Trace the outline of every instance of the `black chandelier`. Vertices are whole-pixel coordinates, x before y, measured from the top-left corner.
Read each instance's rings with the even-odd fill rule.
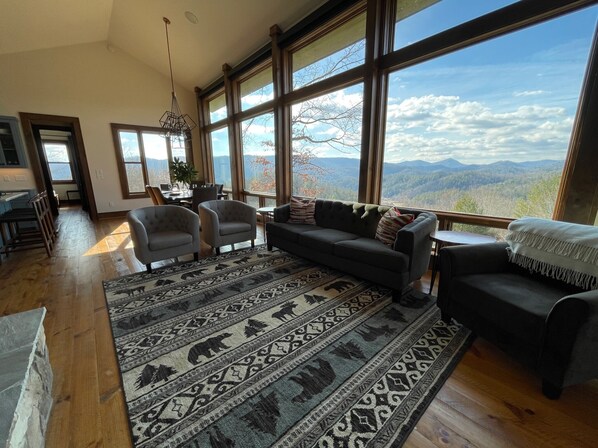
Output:
[[[167,137],[176,136],[183,136],[197,126],[188,114],[183,114],[178,103],[175,91],[172,67],[170,48],[169,43],[168,26],[171,22],[167,17],[162,17],[165,24],[166,36],[171,83],[172,93],[172,101],[170,110],[165,111],[159,121],[163,131],[163,135]]]

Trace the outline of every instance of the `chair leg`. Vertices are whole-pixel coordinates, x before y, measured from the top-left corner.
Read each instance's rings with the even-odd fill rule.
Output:
[[[196,252],[194,254],[194,261],[198,261],[199,259],[199,254],[200,253]]]
[[[147,263],[149,264],[146,264],[146,268],[148,273],[152,273],[152,270],[151,263]]]
[[[560,399],[559,398],[562,392],[562,387],[556,386],[544,379],[542,381],[542,390],[543,394],[549,399],[554,400]]]
[[[216,255],[220,255],[220,249],[218,246],[216,249],[215,247]]]
[[[255,241],[253,240],[251,240],[251,248],[254,248],[255,246]]]

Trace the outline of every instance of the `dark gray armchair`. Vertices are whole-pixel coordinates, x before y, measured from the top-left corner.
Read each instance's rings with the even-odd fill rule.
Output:
[[[559,397],[563,387],[598,377],[598,290],[585,291],[577,287],[537,274],[532,274],[508,261],[507,243],[447,247],[440,250],[440,279],[437,303],[446,322],[454,318],[477,334],[492,342],[524,364],[538,372],[542,379],[543,392],[549,398],[555,399]]]
[[[199,215],[202,227],[201,236],[202,241],[216,249],[216,254],[220,253],[220,247],[226,245],[251,240],[251,246],[254,247],[254,241],[256,237],[257,221],[255,208],[243,202],[234,200],[214,200],[199,203]]]
[[[199,227],[199,218],[197,214],[186,208],[174,205],[161,205],[140,208],[132,210],[127,214],[127,218],[134,246],[135,254],[139,261],[146,265],[148,272],[151,272],[151,263],[157,261],[169,258],[174,258],[184,254],[193,253],[196,261],[198,260],[200,246]]]

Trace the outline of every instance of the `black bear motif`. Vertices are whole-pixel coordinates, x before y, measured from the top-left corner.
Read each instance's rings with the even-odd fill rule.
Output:
[[[308,365],[296,376],[288,378],[303,387],[303,391],[294,397],[293,397],[292,401],[296,403],[303,403],[320,393],[329,385],[333,382],[336,377],[334,370],[329,362],[320,358],[316,358],[315,361],[318,365],[318,367]]]
[[[255,286],[269,281],[273,279],[273,275],[268,273],[264,273],[266,274],[260,274],[256,276],[251,279],[250,284],[251,286]]]
[[[115,295],[116,294],[122,295],[125,294],[129,297],[139,294],[142,294],[145,290],[145,286],[142,286],[144,285],[133,288],[124,289],[117,291],[115,291]]]
[[[369,325],[365,324],[365,330],[357,330],[357,332],[366,342],[370,342],[375,340],[379,337],[383,335],[387,336],[393,333],[394,329],[390,328],[387,324],[381,327],[373,327]]]
[[[280,274],[287,274],[287,275],[291,273],[291,270],[287,268],[278,268],[274,270],[275,273]]]
[[[393,307],[389,309],[384,313],[384,317],[390,320],[395,321],[403,322],[407,322],[407,319],[405,319],[404,314],[399,310]]]
[[[239,281],[241,282],[238,282],[228,286],[228,288],[229,290],[237,292],[237,293],[242,291],[244,286],[244,282],[243,281]]]
[[[209,338],[193,346],[190,350],[188,356],[188,361],[194,365],[198,364],[198,360],[199,356],[203,356],[207,358],[210,358],[222,350],[230,348],[230,347],[223,343],[223,340],[231,336],[231,333],[222,333],[222,334]]]
[[[355,285],[352,282],[341,280],[332,283],[324,288],[325,291],[330,291],[328,290],[334,289],[339,293]]]
[[[221,290],[217,288],[209,291],[206,291],[203,295],[203,299],[206,300],[210,300],[215,298],[223,294],[224,292]]]
[[[401,296],[398,301],[398,305],[404,306],[408,308],[418,309],[423,307],[430,302],[430,298],[428,295],[421,297],[416,295],[412,293],[408,293]]]
[[[281,322],[285,322],[287,320],[287,316],[291,316],[293,317],[297,316],[295,315],[293,310],[297,305],[296,303],[292,302],[288,302],[282,305],[281,304],[281,309],[278,311],[274,312],[270,317],[275,318],[281,321]]]
[[[238,260],[234,261],[235,264],[243,264],[248,262],[251,258],[251,257],[246,256],[244,257],[243,257]]]
[[[214,269],[215,269],[215,271],[223,270],[231,266],[228,265],[223,263],[219,263]]]

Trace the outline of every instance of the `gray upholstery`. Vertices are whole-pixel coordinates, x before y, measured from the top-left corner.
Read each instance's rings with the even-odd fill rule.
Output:
[[[227,245],[250,240],[253,247],[256,236],[257,221],[255,208],[243,202],[234,200],[214,200],[203,202],[199,205],[199,215],[202,227],[201,240],[207,244],[217,249],[217,254],[221,246]]]
[[[266,224],[268,248],[275,246],[304,257],[400,291],[411,282],[419,278],[427,271],[431,250],[430,233],[435,230],[437,219],[433,213],[409,209],[401,209],[401,213],[411,213],[416,216],[415,220],[400,230],[392,248],[374,239],[379,220],[389,207],[376,205],[323,200],[317,199],[315,207],[315,215],[316,225],[288,223],[291,205],[287,204],[274,209],[274,221]]]
[[[506,243],[445,247],[440,252],[440,283],[437,303],[445,320],[453,318],[495,344],[521,362],[539,373],[543,380],[544,393],[551,398],[557,398],[562,387],[598,377],[598,291],[585,291],[565,283],[537,274],[532,274],[509,262]]]
[[[132,210],[127,214],[127,220],[129,224],[131,235],[134,245],[134,252],[139,261],[145,264],[150,272],[152,262],[175,257],[186,254],[193,253],[197,259],[200,246],[199,217],[191,211],[182,207],[173,205],[161,205],[140,208]]]

